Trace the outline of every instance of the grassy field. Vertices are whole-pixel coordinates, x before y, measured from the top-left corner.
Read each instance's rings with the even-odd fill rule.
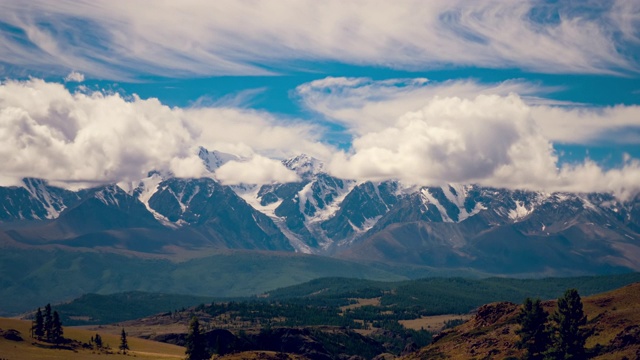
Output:
[[[419,330],[423,329],[432,332],[437,332],[442,330],[445,326],[447,321],[458,320],[463,320],[465,321],[471,318],[471,315],[466,314],[462,315],[458,314],[445,314],[443,315],[427,316],[416,319],[407,320],[403,320],[397,321],[402,325],[407,328],[415,330]]]
[[[30,330],[31,322],[16,319],[0,318],[0,329],[5,331],[12,329],[19,331],[24,341],[13,341],[0,336],[0,358],[11,360],[32,359],[67,359],[71,360],[96,359],[104,359],[106,353],[80,347],[65,349],[55,349],[49,344],[37,341],[30,337]],[[129,336],[128,343],[131,350],[126,355],[117,353],[117,348],[120,343],[120,335],[99,332],[104,344],[110,346],[114,353],[108,355],[107,359],[129,359],[133,357],[141,359],[184,359],[185,353],[183,347],[141,339]],[[94,336],[97,332],[69,327],[64,327],[64,337],[86,343]]]

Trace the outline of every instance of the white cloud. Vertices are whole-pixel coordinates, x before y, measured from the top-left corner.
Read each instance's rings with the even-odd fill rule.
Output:
[[[435,98],[455,97],[463,99],[473,99],[479,94],[492,94],[506,96],[512,93],[519,95],[529,108],[533,120],[539,128],[543,136],[553,142],[585,144],[595,141],[606,141],[610,143],[640,143],[637,133],[629,132],[622,137],[621,132],[629,128],[640,129],[640,106],[632,105],[627,106],[621,105],[597,108],[584,105],[555,101],[541,97],[557,89],[519,80],[511,80],[494,84],[483,84],[470,80],[457,80],[438,83],[430,82],[425,79],[396,79],[377,81],[365,78],[336,78],[330,77],[303,84],[297,87],[296,91],[302,103],[308,108],[320,113],[332,121],[342,124],[353,134],[360,135],[380,131],[395,124],[396,120],[405,113],[419,110],[429,101]]]
[[[74,71],[73,71],[67,75],[64,79],[65,82],[83,82],[85,79],[84,74]]]
[[[480,95],[471,100],[455,97],[433,98],[419,111],[408,113],[396,120],[395,124],[380,131],[370,132],[355,138],[353,142],[353,155],[340,154],[335,157],[329,167],[332,172],[347,178],[365,178],[375,180],[396,178],[412,184],[434,184],[450,182],[474,183],[492,176],[498,169],[515,163],[522,168],[528,167],[554,171],[555,164],[550,143],[539,134],[530,116],[529,108],[515,95],[504,97],[493,95]]]
[[[640,162],[630,159],[622,169],[604,170],[589,160],[577,165],[567,165],[560,168],[550,140],[546,137],[534,119],[532,109],[516,94],[506,96],[494,95],[480,95],[471,99],[455,97],[435,97],[427,101],[425,106],[418,111],[407,113],[382,130],[368,132],[355,138],[351,153],[340,152],[336,154],[328,167],[330,172],[338,177],[376,181],[395,179],[414,185],[439,185],[452,182],[459,183],[475,183],[488,186],[553,191],[571,191],[586,192],[595,191],[612,192],[623,198],[637,193],[640,189]]]
[[[513,80],[495,84],[482,84],[469,80],[448,81],[436,83],[423,78],[392,79],[377,81],[367,78],[328,77],[303,84],[296,88],[296,92],[303,104],[308,108],[322,114],[331,120],[340,123],[349,128],[352,133],[363,134],[373,131],[378,131],[394,123],[399,117],[408,112],[420,110],[426,102],[435,97],[458,97],[467,99],[474,98],[479,94],[492,94],[507,95],[512,92],[525,96],[530,96],[548,92],[553,89],[518,80]]]
[[[295,119],[281,119],[264,112],[226,107],[169,108],[156,99],[124,98],[116,93],[70,93],[63,85],[37,80],[0,82],[0,156],[3,160],[1,185],[15,185],[21,177],[45,178],[56,184],[70,187],[138,180],[151,170],[171,172],[180,177],[212,176],[197,156],[198,145],[251,159],[226,163],[213,176],[228,184],[286,182],[300,180],[276,159],[304,153],[328,161],[327,171],[342,178],[378,180],[399,179],[408,184],[431,185],[452,182],[553,191],[607,191],[625,197],[638,193],[640,184],[640,161],[628,157],[620,169],[606,170],[587,160],[581,164],[560,166],[552,147],[552,141],[580,142],[606,138],[616,130],[639,127],[638,106],[622,106],[599,109],[583,107],[551,106],[543,99],[530,102],[509,90],[534,94],[538,87],[523,82],[511,82],[482,87],[472,82],[454,82],[431,84],[422,79],[379,83],[366,79],[326,79],[340,91],[326,91],[329,100],[319,97],[306,101],[343,124],[353,136],[352,148],[344,153],[322,143],[323,129]],[[318,95],[324,87],[320,87],[303,96]],[[638,143],[630,136],[626,141]]]
[[[138,180],[151,170],[170,172],[182,177],[210,176],[197,155],[198,146],[249,156],[262,153],[271,156],[289,156],[304,152],[327,158],[331,152],[330,148],[318,142],[321,133],[315,127],[290,121],[282,121],[262,112],[230,108],[169,108],[153,98],[144,100],[134,96],[128,100],[117,94],[95,93],[71,93],[60,84],[32,79],[24,82],[8,81],[0,84],[0,156],[3,160],[1,181],[3,185],[13,185],[21,177],[35,177],[48,179],[59,185],[70,187],[80,187],[94,184]]]
[[[634,105],[618,105],[598,108],[585,106],[571,107],[538,106],[532,107],[533,116],[536,122],[544,131],[546,136],[553,141],[568,143],[578,143],[587,144],[591,142],[604,142],[612,144],[640,144],[640,138],[637,131],[640,127],[640,106]],[[636,129],[635,132],[624,132],[629,129]]]
[[[244,161],[229,161],[216,170],[215,175],[216,179],[227,185],[248,184],[261,184],[296,182],[301,180],[297,174],[286,167],[279,161],[267,158],[259,155],[255,155],[250,160]]]
[[[320,159],[326,159],[330,157],[332,149],[319,141],[323,134],[322,130],[314,125],[293,119],[281,120],[268,113],[247,109],[241,109],[226,107],[218,108],[210,107],[182,109],[184,116],[188,118],[190,127],[199,134],[199,140],[204,147],[238,155],[242,157],[251,157],[255,152],[273,158],[281,158],[302,153],[307,153]]]
[[[159,2],[151,6],[142,0],[123,3],[103,0],[70,2],[32,1],[28,7],[16,0],[0,4],[0,21],[20,30],[9,34],[6,30],[0,38],[0,61],[41,71],[66,71],[76,69],[94,77],[112,78],[129,78],[141,74],[160,74],[164,76],[209,75],[247,75],[268,74],[274,69],[286,70],[291,61],[331,61],[409,69],[426,69],[448,65],[502,68],[507,67],[554,73],[609,73],[628,70],[638,71],[637,60],[628,55],[627,46],[637,40],[638,17],[628,11],[638,10],[632,1],[617,1],[614,7],[602,6],[589,12],[577,6],[533,1],[480,1],[448,0],[430,1],[410,0],[363,2],[345,2],[340,0],[226,1],[204,2],[199,1]],[[533,16],[544,12],[550,16]]]

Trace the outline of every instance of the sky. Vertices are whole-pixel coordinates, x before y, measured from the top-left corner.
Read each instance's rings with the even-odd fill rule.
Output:
[[[1,0],[0,5],[0,156],[3,160],[0,185],[17,185],[23,177],[45,178],[55,185],[71,188],[142,179],[152,169],[184,177],[210,176],[226,184],[259,184],[300,180],[280,160],[304,153],[324,161],[326,172],[338,177],[366,181],[399,180],[408,185],[438,185],[456,183],[545,191],[610,192],[625,200],[640,193],[640,2],[633,0],[596,1],[480,0],[316,1],[312,0],[155,2],[141,1],[36,1]],[[208,172],[197,155],[199,146],[238,156],[213,173]]]

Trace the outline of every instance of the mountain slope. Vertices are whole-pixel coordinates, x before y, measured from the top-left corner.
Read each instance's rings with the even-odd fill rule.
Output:
[[[499,274],[568,274],[617,272],[626,269],[639,270],[637,261],[640,254],[640,235],[621,218],[622,205],[613,206],[610,201],[602,201],[596,205],[590,199],[598,195],[544,194],[471,187],[462,206],[437,198],[438,189],[425,188],[402,199],[387,213],[353,246],[341,252],[340,257],[352,259],[366,258],[376,261],[452,267],[469,267]],[[630,215],[623,218],[633,219]]]
[[[23,186],[17,187],[0,187],[0,223],[8,221],[25,220],[43,220],[56,218],[66,208],[75,204],[82,196],[82,192],[78,193],[50,186],[44,180],[29,178],[23,179]]]
[[[328,174],[320,161],[305,155],[283,160],[282,164],[299,175],[301,182],[227,186],[211,178],[183,179],[155,172],[137,182],[113,184],[75,192],[49,186],[43,180],[25,179],[22,187],[0,188],[0,240],[7,246],[37,246],[54,244],[79,248],[98,248],[118,252],[149,254],[169,254],[228,249],[263,250],[310,253],[387,266],[459,270],[502,275],[541,276],[610,273],[640,270],[640,196],[622,201],[608,194],[549,193],[452,184],[427,187],[407,187],[396,181],[376,183],[339,179]],[[228,162],[245,160],[235,156],[201,148],[200,157],[211,172]]]
[[[70,300],[87,293],[105,294],[129,291],[159,292],[197,295],[213,297],[250,296],[277,288],[297,284],[320,277],[349,275],[353,277],[381,280],[399,280],[407,278],[371,266],[325,257],[285,252],[261,251],[227,251],[213,254],[200,251],[198,257],[180,261],[172,261],[172,257],[149,256],[143,257],[137,254],[126,253],[122,254],[92,249],[29,248],[0,248],[0,296],[1,300],[0,315],[11,315],[29,310],[48,302],[55,303]]]
[[[474,318],[462,325],[442,333],[434,339],[433,344],[403,358],[407,360],[428,358],[447,359],[493,358],[521,357],[524,353],[515,346],[519,338],[515,332],[518,328],[515,318],[519,311],[520,305],[502,302],[485,305],[479,308]],[[587,340],[586,346],[591,352],[594,359],[611,359],[636,358],[640,351],[640,289],[640,282],[605,293],[583,298],[584,309],[588,322],[586,327],[592,334]],[[547,312],[552,313],[556,306],[556,301],[548,301],[543,304]]]

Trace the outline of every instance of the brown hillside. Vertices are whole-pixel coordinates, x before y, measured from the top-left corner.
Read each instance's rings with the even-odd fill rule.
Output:
[[[0,318],[0,359],[20,360],[33,359],[59,359],[63,360],[108,359],[163,359],[167,360],[174,359],[179,360],[185,357],[183,347],[128,336],[128,341],[131,351],[126,355],[118,354],[117,350],[120,340],[119,336],[98,331],[103,339],[103,343],[111,347],[111,351],[99,351],[81,346],[82,343],[88,343],[91,337],[95,335],[97,331],[91,331],[70,327],[64,327],[64,337],[74,341],[70,344],[56,348],[49,344],[35,340],[30,337],[30,330],[31,322],[23,320]]]
[[[446,331],[435,337],[433,344],[403,358],[407,360],[412,359],[502,359],[522,356],[523,352],[517,349],[515,345],[519,338],[515,333],[518,327],[515,319],[520,306],[512,303],[502,302],[485,305],[479,308],[476,315],[469,321],[453,329]],[[587,328],[593,331],[587,342],[587,348],[595,352],[594,359],[640,359],[640,282],[610,292],[583,298],[584,310],[588,320]],[[555,310],[556,301],[546,301],[544,305],[549,314]]]

